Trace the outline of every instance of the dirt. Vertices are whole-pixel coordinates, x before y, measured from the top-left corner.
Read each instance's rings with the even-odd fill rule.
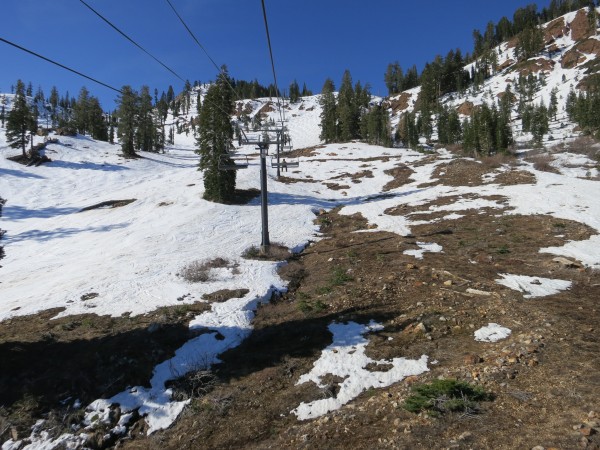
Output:
[[[392,115],[396,115],[401,113],[408,109],[410,100],[413,95],[407,92],[402,92],[399,96],[394,98],[389,101],[389,106],[392,110]]]
[[[580,41],[585,39],[589,37],[593,34],[593,30],[588,19],[586,9],[580,9],[577,13],[574,19],[570,24],[571,32],[571,38],[575,41]]]
[[[457,109],[457,112],[462,115],[471,116],[474,110],[474,105],[471,101],[466,101],[460,105]]]
[[[267,448],[511,449],[516,448],[599,448],[600,436],[594,423],[600,421],[600,377],[598,373],[600,272],[555,262],[555,256],[538,250],[588,238],[597,231],[576,222],[543,215],[511,215],[504,197],[497,195],[484,198],[495,201],[499,207],[459,211],[463,217],[448,221],[441,212],[432,213],[430,207],[454,203],[460,196],[447,196],[419,206],[396,205],[385,212],[430,221],[413,227],[410,237],[384,232],[354,233],[371,227],[360,214],[348,216],[323,211],[315,218],[323,237],[281,266],[280,275],[289,281],[289,290],[256,310],[253,334],[238,347],[225,352],[210,373],[187,377],[172,385],[180,398],[191,398],[190,404],[170,429],[147,436],[144,420],[139,420],[117,447],[128,449]],[[55,415],[64,426],[81,412],[64,410],[59,401],[69,397],[87,401],[119,392],[127,385],[146,384],[154,364],[167,358],[189,334],[186,324],[192,316],[208,306],[202,303],[173,309],[166,308],[146,316],[113,318],[88,315],[51,320],[57,310],[0,323],[0,358],[3,362],[0,416],[22,435],[35,417]],[[375,319],[384,329],[368,335],[367,355],[375,359],[429,357],[429,372],[383,388],[367,390],[342,408],[315,420],[299,421],[291,411],[303,402],[334,396],[343,380],[332,376],[324,389],[310,383],[296,385],[301,375],[307,373],[332,338],[327,328],[333,321],[367,323]],[[482,403],[477,414],[450,413],[438,417],[411,413],[401,407],[412,386],[439,378],[452,378],[476,384],[494,395],[495,400]],[[495,282],[503,273],[572,280],[571,290],[532,300]],[[481,176],[497,172],[498,164],[458,160],[437,167],[440,184],[455,186],[484,184]],[[510,337],[497,343],[475,342],[472,332],[491,322],[511,328]],[[434,242],[443,247],[443,253],[426,253],[421,261],[403,252],[416,248],[418,242]],[[499,175],[507,183],[528,183],[534,180],[517,166]],[[240,292],[215,292],[213,302]],[[400,166],[394,174],[400,181],[408,175]]]
[[[568,29],[565,23],[564,17],[559,17],[551,22],[547,25],[544,31],[544,39],[545,45],[552,44],[555,40],[564,36],[568,33]]]
[[[542,57],[539,58],[531,59],[524,62],[516,65],[513,70],[518,71],[521,76],[527,76],[531,74],[536,74],[543,71],[545,72],[549,72],[553,70],[554,63],[552,60]]]

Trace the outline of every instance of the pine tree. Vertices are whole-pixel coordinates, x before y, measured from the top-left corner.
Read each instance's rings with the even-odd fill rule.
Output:
[[[299,86],[296,80],[295,80],[290,84],[289,89],[289,94],[290,102],[292,103],[296,103],[299,99],[300,95],[300,91]]]
[[[117,98],[118,106],[116,116],[118,120],[118,130],[117,135],[120,141],[123,155],[127,158],[133,158],[137,157],[135,150],[135,139],[137,122],[138,102],[138,97],[137,92],[132,89],[131,86],[123,86],[121,95]]]
[[[104,113],[97,98],[93,96],[89,98],[88,105],[88,129],[93,139],[104,141],[109,141],[108,128]]]
[[[6,123],[6,138],[11,148],[21,148],[23,157],[26,158],[27,132],[32,130],[36,126],[35,119],[32,112],[27,103],[25,92],[25,84],[19,79],[16,85],[12,108],[8,115]]]
[[[203,197],[207,200],[223,203],[232,201],[235,194],[236,174],[234,170],[225,171],[219,170],[219,163],[223,158],[227,159],[227,155],[232,147],[233,134],[233,128],[229,112],[233,110],[234,104],[231,91],[228,86],[229,78],[226,67],[224,65],[215,83],[211,85],[206,94],[200,117],[200,132],[197,142],[198,148],[197,152],[200,156],[199,168],[203,171],[205,192]]]
[[[155,122],[150,91],[148,86],[142,86],[138,97],[137,120],[137,124],[135,138],[135,148],[139,151],[155,151],[154,140],[156,136]]]
[[[82,87],[79,94],[77,101],[73,109],[73,125],[76,129],[79,134],[84,135],[89,131],[89,122],[90,124],[89,116],[90,102],[89,91],[84,87]]]
[[[556,122],[557,118],[558,106],[557,92],[557,88],[555,87],[551,90],[550,101],[548,111],[549,116],[553,118]]]
[[[384,80],[390,96],[400,93],[403,89],[404,81],[404,77],[402,69],[398,61],[388,64],[386,72],[384,76]]]
[[[339,124],[339,138],[341,142],[346,142],[355,139],[359,136],[359,113],[355,96],[355,92],[352,83],[352,79],[349,70],[346,70],[343,75],[338,96],[338,104],[337,109]]]
[[[337,104],[334,92],[335,90],[335,86],[332,80],[327,78],[322,88],[320,100],[319,100],[322,110],[320,117],[321,119],[321,128],[320,139],[326,143],[336,142],[338,138],[338,133]]]

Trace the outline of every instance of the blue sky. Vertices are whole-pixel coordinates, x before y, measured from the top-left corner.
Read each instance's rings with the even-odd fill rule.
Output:
[[[351,0],[303,0],[299,2],[265,0],[268,15],[278,80],[282,90],[295,78],[318,94],[326,77],[331,77],[338,86],[345,68],[350,70],[354,81],[369,82],[374,94],[386,95],[383,76],[388,63],[398,60],[404,69],[416,64],[419,70],[437,54],[445,55],[451,48],[459,48],[465,53],[472,50],[472,32],[474,28],[484,29],[489,20],[496,22],[503,16],[511,17],[516,8],[535,2],[540,10],[549,4],[549,0],[431,0],[427,2],[414,1],[374,0],[370,2]],[[129,84],[138,90],[143,84],[166,91],[170,84],[179,93],[183,83],[112,29],[77,0],[2,0],[0,36],[116,87]],[[257,79],[265,85],[272,81],[260,0],[170,0],[217,64],[226,64],[235,79]],[[185,79],[207,81],[215,78],[216,69],[192,40],[164,0],[85,0],[93,7]],[[18,78],[42,87],[47,95],[54,84],[63,95],[66,91],[75,96],[83,85],[100,99],[105,110],[114,108],[115,93],[0,42],[0,92],[8,92]]]

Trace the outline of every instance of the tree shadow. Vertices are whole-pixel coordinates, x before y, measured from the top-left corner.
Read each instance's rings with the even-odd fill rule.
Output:
[[[104,163],[80,162],[80,163],[64,161],[57,160],[53,160],[45,164],[48,167],[77,170],[87,170],[110,171],[118,171],[129,170],[129,168],[125,166],[121,165],[108,163]]]
[[[331,208],[341,206],[354,206],[384,200],[405,197],[418,193],[425,189],[415,189],[404,192],[397,192],[348,198],[324,199],[313,196],[274,192],[270,192],[268,196],[269,204],[274,206],[279,205],[307,205],[319,209],[324,208]]]
[[[60,228],[53,230],[31,230],[20,233],[16,235],[9,235],[5,242],[12,243],[28,240],[33,240],[41,242],[45,242],[54,239],[61,239],[70,237],[79,234],[88,232],[97,233],[109,232],[113,230],[126,228],[130,224],[126,223],[84,228]]]
[[[49,218],[62,215],[66,215],[74,213],[78,211],[78,208],[66,207],[49,207],[45,208],[29,209],[25,207],[13,205],[4,206],[4,217],[9,220],[16,221],[31,218]]]
[[[2,168],[0,168],[0,176],[12,176],[20,178],[37,179],[46,179],[45,177],[35,174],[27,172],[17,170]]]

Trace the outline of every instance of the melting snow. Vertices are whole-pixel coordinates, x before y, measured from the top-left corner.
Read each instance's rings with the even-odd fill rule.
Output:
[[[511,330],[507,328],[501,326],[495,323],[488,323],[488,325],[481,328],[474,332],[475,340],[482,342],[496,342],[503,339],[507,338],[511,334]]]
[[[367,389],[385,387],[401,380],[408,376],[418,375],[429,370],[427,366],[428,357],[424,355],[418,360],[412,360],[404,358],[395,358],[390,361],[384,360],[377,361],[370,358],[364,352],[369,341],[363,336],[370,332],[383,329],[382,325],[371,321],[370,325],[363,325],[352,322],[344,324],[334,322],[328,327],[333,335],[333,343],[326,348],[309,373],[301,376],[297,384],[301,384],[311,381],[321,388],[327,387],[321,379],[329,374],[343,378],[339,387],[339,391],[335,397],[322,399],[307,403],[302,403],[292,411],[301,421],[321,416],[331,411],[338,409],[355,398]],[[388,371],[369,371],[366,367],[370,364],[392,366]]]
[[[436,243],[417,242],[419,249],[405,250],[402,254],[411,255],[418,259],[423,259],[423,254],[426,252],[435,253],[439,253],[443,251],[443,247]]]
[[[519,291],[523,293],[525,298],[541,297],[556,294],[571,287],[571,281],[551,279],[539,277],[535,277],[509,274],[499,274],[503,278],[495,280],[497,283],[505,286],[511,289]]]

